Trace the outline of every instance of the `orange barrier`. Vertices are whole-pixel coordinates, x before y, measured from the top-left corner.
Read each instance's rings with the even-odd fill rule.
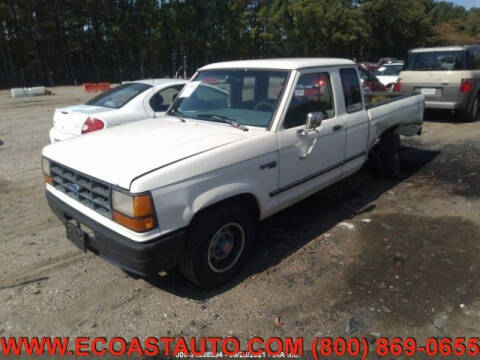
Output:
[[[102,83],[85,83],[83,84],[83,88],[84,92],[88,93],[89,92],[96,92],[109,90],[111,87],[110,83],[104,82]]]
[[[110,83],[104,82],[102,83],[98,83],[97,86],[98,91],[103,91],[110,90],[111,86],[110,87]]]

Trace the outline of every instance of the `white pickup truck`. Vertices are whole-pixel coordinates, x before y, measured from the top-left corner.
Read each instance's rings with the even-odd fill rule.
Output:
[[[422,94],[393,94],[376,97],[374,105],[365,103],[355,63],[345,59],[296,58],[288,59],[235,61],[208,65],[198,70],[173,103],[165,116],[133,123],[46,146],[43,150],[42,162],[48,202],[52,209],[65,224],[68,238],[85,251],[89,250],[128,271],[140,274],[154,274],[176,265],[187,278],[201,287],[215,287],[231,278],[248,259],[256,231],[256,223],[359,170],[373,152],[384,174],[398,177],[400,135],[412,136],[421,134],[425,99]]]

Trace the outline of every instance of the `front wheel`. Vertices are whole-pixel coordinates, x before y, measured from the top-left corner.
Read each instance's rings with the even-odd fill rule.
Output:
[[[179,269],[185,277],[197,285],[204,288],[214,288],[231,279],[246,262],[251,245],[255,236],[255,224],[251,215],[244,207],[228,204],[223,204],[202,212],[193,222],[188,232],[188,238],[184,253],[179,262]]]

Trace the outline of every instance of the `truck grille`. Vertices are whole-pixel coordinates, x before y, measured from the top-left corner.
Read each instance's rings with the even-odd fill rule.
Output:
[[[64,193],[88,207],[107,217],[111,217],[111,188],[109,184],[80,173],[55,162],[51,162],[51,177],[54,183],[54,187],[58,190]]]

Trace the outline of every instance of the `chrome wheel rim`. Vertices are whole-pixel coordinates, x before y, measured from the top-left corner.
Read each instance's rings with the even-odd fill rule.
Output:
[[[232,222],[224,225],[212,236],[207,253],[207,260],[209,268],[216,273],[222,273],[227,271],[234,267],[243,252],[245,245],[245,233],[242,226],[238,223]]]

